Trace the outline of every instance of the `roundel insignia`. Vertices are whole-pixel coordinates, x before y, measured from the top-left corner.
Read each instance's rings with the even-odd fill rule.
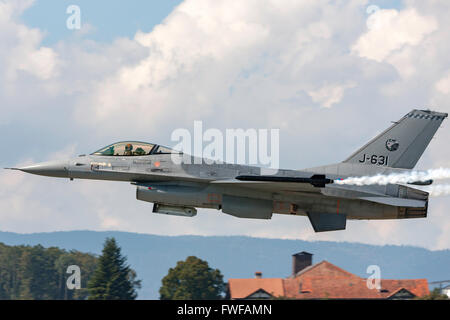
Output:
[[[399,144],[397,140],[393,139],[388,139],[386,142],[386,146],[387,150],[391,151],[395,151],[399,148]]]

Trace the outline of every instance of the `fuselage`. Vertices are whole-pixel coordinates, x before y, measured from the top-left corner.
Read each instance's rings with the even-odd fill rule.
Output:
[[[391,219],[421,217],[426,217],[428,194],[420,191],[400,185],[350,186],[327,185],[323,188],[317,188],[311,185],[302,185],[300,189],[295,183],[280,183],[277,190],[273,190],[273,184],[258,183],[242,185],[233,179],[238,176],[244,175],[257,176],[268,170],[259,167],[235,164],[217,163],[177,153],[167,153],[136,156],[118,156],[84,155],[64,161],[44,163],[20,169],[26,172],[48,176],[75,179],[87,179],[131,182],[137,186],[136,196],[138,200],[174,206],[199,208],[222,209],[224,196],[270,201],[272,205],[272,212],[277,214],[304,215],[311,211],[324,213],[345,214],[348,219]],[[290,177],[309,178],[313,172],[326,174],[329,179],[341,179],[349,176],[348,172],[357,170],[354,165],[350,168],[344,164],[328,167],[300,170],[279,169],[271,175],[278,177]],[[398,198],[409,193],[409,199],[418,200],[418,207],[405,206],[370,201],[362,198]]]

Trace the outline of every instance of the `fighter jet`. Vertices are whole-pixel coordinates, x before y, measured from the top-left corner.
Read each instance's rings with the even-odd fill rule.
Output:
[[[189,156],[190,161],[184,161],[187,155],[157,144],[132,141],[114,143],[89,155],[83,155],[64,161],[53,161],[14,169],[33,174],[59,178],[127,181],[136,186],[136,199],[153,203],[153,213],[190,217],[196,216],[198,208],[216,209],[238,218],[270,219],[274,213],[288,215],[307,216],[315,232],[345,230],[347,219],[402,219],[427,217],[428,193],[403,184],[373,185],[368,186],[342,185],[332,182],[350,177],[407,172],[413,169],[439,127],[448,114],[424,110],[412,110],[342,162],[324,166],[299,170],[278,170],[276,174],[266,175],[261,167],[224,163],[212,163]],[[411,181],[411,184],[428,184],[432,182]]]

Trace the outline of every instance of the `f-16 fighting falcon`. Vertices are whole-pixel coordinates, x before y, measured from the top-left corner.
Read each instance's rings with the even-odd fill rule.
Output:
[[[279,214],[307,216],[315,232],[345,230],[347,219],[398,219],[427,217],[428,193],[403,184],[372,185],[362,186],[332,183],[346,178],[408,172],[413,169],[439,127],[448,114],[424,110],[413,110],[340,163],[300,170],[279,170],[273,175],[264,175],[261,167],[223,163],[206,164],[203,158],[196,162],[191,155],[191,161],[182,161],[188,155],[157,144],[131,141],[112,144],[89,155],[84,155],[64,161],[54,161],[13,169],[44,176],[74,179],[89,179],[127,181],[136,186],[136,198],[140,200],[154,203],[153,213],[192,217],[197,214],[196,208],[211,208],[239,218],[270,219],[274,213]],[[409,185],[433,183],[412,180]]]

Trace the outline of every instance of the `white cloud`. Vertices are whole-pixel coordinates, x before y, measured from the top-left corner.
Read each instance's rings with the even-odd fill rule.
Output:
[[[423,40],[425,36],[436,30],[438,27],[437,21],[432,17],[421,16],[414,8],[410,8],[400,11],[393,9],[378,10],[369,17],[370,27],[368,31],[360,37],[352,49],[354,52],[360,56],[380,62],[385,60],[392,52],[401,49],[405,46],[414,46],[418,44]]]
[[[42,80],[47,80],[57,75],[59,61],[56,52],[51,48],[40,46],[43,36],[42,32],[37,29],[33,29],[17,22],[17,16],[33,4],[33,1],[27,1],[19,0],[17,1],[2,1],[0,4],[0,56],[1,60],[0,65],[0,69],[5,69],[4,74],[8,82],[15,81],[17,77],[17,73],[21,71],[26,72]]]
[[[326,108],[330,108],[334,104],[339,103],[342,99],[344,95],[344,90],[355,87],[357,85],[354,83],[346,83],[348,84],[336,85],[326,85],[316,90],[312,90],[308,92],[314,102],[318,103]]]
[[[47,80],[56,75],[57,55],[51,48],[41,47],[41,48],[25,52],[21,52],[22,48],[18,49],[14,61],[12,61],[12,66],[16,65],[15,66],[16,70],[20,70],[28,72],[33,75],[44,80]]]
[[[118,39],[106,45],[76,37],[47,48],[41,45],[43,33],[22,24],[18,17],[32,2],[10,1],[0,8],[0,76],[9,92],[0,90],[2,118],[10,118],[14,127],[8,137],[19,136],[30,123],[42,130],[41,135],[28,144],[50,145],[55,142],[55,154],[37,154],[35,148],[24,154],[29,158],[44,160],[57,156],[69,156],[80,149],[85,153],[115,140],[132,139],[168,142],[172,130],[182,127],[191,128],[193,120],[204,119],[205,127],[226,128],[281,128],[281,160],[284,167],[299,168],[340,161],[379,132],[413,108],[426,105],[449,112],[448,73],[450,69],[447,20],[448,15],[440,2],[408,2],[403,10],[382,10],[375,13],[383,23],[378,29],[366,29],[365,1],[268,1],[262,6],[261,1],[187,0],[150,32],[137,32],[133,39]],[[0,224],[3,230],[26,232],[80,229],[103,230],[107,229],[160,234],[236,234],[316,240],[354,241],[378,244],[406,244],[448,249],[448,197],[430,201],[429,218],[410,221],[351,221],[346,231],[324,234],[314,234],[307,218],[277,216],[271,221],[240,220],[212,210],[203,210],[193,219],[161,216],[151,213],[151,204],[136,201],[133,186],[123,183],[50,179],[13,172],[1,172],[0,177]],[[449,131],[442,128],[432,142],[420,164],[426,168],[450,165]],[[61,134],[66,134],[64,139],[56,140]]]
[[[356,6],[354,1],[344,5],[320,3],[269,1],[266,6],[261,6],[259,1],[241,2],[215,1],[214,6],[208,1],[185,1],[170,14],[164,22],[149,33],[138,32],[135,37],[136,42],[148,49],[148,55],[133,66],[121,67],[117,73],[99,84],[91,94],[80,100],[77,107],[80,121],[89,126],[100,126],[105,123],[114,124],[114,130],[130,130],[129,124],[133,123],[132,130],[138,132],[147,129],[150,135],[156,127],[148,127],[148,118],[158,123],[167,121],[189,123],[199,117],[218,118],[230,121],[235,119],[234,113],[239,109],[243,118],[260,113],[259,109],[281,104],[281,99],[287,99],[299,94],[308,94],[312,89],[323,86],[323,79],[312,66],[317,66],[319,61],[331,72],[336,71],[329,79],[333,86],[325,88],[320,92],[311,92],[316,100],[328,107],[341,100],[348,83],[353,81],[354,75],[341,73],[337,69],[341,68],[348,58],[342,54],[330,57],[330,52],[341,52],[347,43],[338,44],[333,39],[333,35],[345,32],[349,26],[336,24],[337,18],[331,10],[340,10],[340,18],[352,17]],[[257,90],[255,100],[243,101],[250,95],[243,90]],[[89,120],[82,116],[90,112]],[[257,121],[264,120],[256,116]]]
[[[436,84],[436,89],[441,93],[446,95],[450,94],[450,74],[447,75],[439,80]]]

